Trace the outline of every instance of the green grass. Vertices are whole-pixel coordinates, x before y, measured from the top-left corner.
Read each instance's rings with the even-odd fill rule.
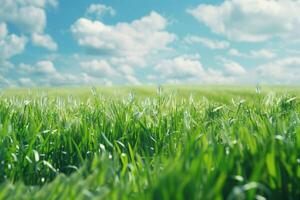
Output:
[[[0,199],[300,199],[300,101],[300,89],[296,87],[263,87],[262,93],[256,93],[254,87],[183,86],[179,87],[169,86],[160,90],[150,87],[93,88],[41,89],[19,89],[3,91],[0,100]]]

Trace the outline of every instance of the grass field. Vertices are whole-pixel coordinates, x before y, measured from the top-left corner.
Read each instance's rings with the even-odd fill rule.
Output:
[[[256,91],[255,87],[178,86],[167,86],[159,89],[150,87],[89,88],[41,89],[18,89],[2,91],[0,102],[0,199],[148,199],[300,199],[300,100],[300,87],[262,87],[261,92]]]

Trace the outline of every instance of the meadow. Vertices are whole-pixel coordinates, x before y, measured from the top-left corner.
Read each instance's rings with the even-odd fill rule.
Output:
[[[300,199],[300,87],[264,86],[260,89],[250,86],[166,86],[158,87],[143,87],[68,88],[11,89],[2,91],[0,97],[0,199],[158,199],[289,199]]]

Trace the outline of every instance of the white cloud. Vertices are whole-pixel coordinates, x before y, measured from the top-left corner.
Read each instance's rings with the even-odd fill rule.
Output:
[[[18,4],[22,6],[26,6],[29,5],[42,8],[46,7],[47,4],[51,6],[56,7],[58,4],[58,0],[4,0],[2,0],[7,2],[5,3],[13,3]]]
[[[0,39],[2,39],[6,37],[8,33],[7,27],[5,23],[0,23]]]
[[[99,75],[99,70],[97,66],[90,69],[81,68],[80,63],[82,60],[86,60],[90,61],[91,60],[78,55],[74,56],[69,56],[63,57],[63,64],[58,58],[53,61],[47,59],[38,61],[33,64],[29,64],[21,63],[14,69],[16,80],[17,85],[22,86],[30,86],[27,79],[31,80],[33,84],[39,87],[46,86],[79,86],[88,85],[86,86],[95,85],[110,85],[117,79],[111,79],[111,77],[107,77]],[[59,63],[61,67],[58,67],[57,62]],[[26,80],[21,81],[20,78],[24,79]]]
[[[36,67],[36,72],[42,73],[46,75],[54,75],[58,74],[58,73],[55,67],[54,68],[54,64],[50,61],[44,60],[46,61],[41,61],[37,62]]]
[[[19,78],[18,81],[21,86],[31,87],[36,85],[35,84],[30,78],[22,77],[23,78]]]
[[[271,59],[276,57],[276,55],[273,51],[265,49],[253,50],[252,50],[248,53],[243,53],[236,49],[230,49],[228,53],[228,54],[232,56],[248,58],[259,59]]]
[[[229,42],[225,41],[211,40],[211,39],[195,36],[190,36],[192,35],[188,36],[184,39],[186,43],[191,44],[199,43],[211,49],[225,49],[229,48],[230,44]]]
[[[243,75],[247,72],[246,71],[240,64],[236,62],[225,58],[221,58],[222,63],[226,73],[230,75],[239,76],[239,75]]]
[[[167,25],[167,20],[156,12],[151,12],[150,15],[144,17],[138,20],[136,20],[130,23],[118,23],[115,25],[107,25],[99,21],[94,21],[84,18],[78,19],[71,27],[71,31],[73,34],[79,45],[84,47],[91,51],[105,52],[125,56],[140,57],[166,49],[169,44],[174,41],[175,35],[164,30]]]
[[[112,7],[101,4],[91,4],[88,8],[86,12],[86,15],[89,16],[95,16],[96,19],[101,19],[104,15],[109,14],[111,16],[115,16],[116,14],[116,12]]]
[[[260,49],[262,50],[252,51],[250,53],[250,57],[257,58],[261,58],[270,59],[276,57],[276,54],[273,52],[269,50],[264,49]]]
[[[89,19],[83,18],[78,19],[71,27],[71,31],[78,44],[86,49],[89,56],[95,57],[91,60],[81,62],[81,69],[90,76],[98,78],[108,78],[114,83],[141,84],[135,73],[134,68],[141,67],[148,67],[155,64],[156,62],[162,54],[170,50],[169,45],[174,41],[176,37],[174,34],[170,33],[165,30],[168,24],[167,20],[156,12],[151,12],[149,15],[133,21],[129,23],[118,23],[114,25],[107,25],[100,21],[93,21]],[[96,56],[101,54],[101,58]]]
[[[24,34],[28,34],[32,35],[33,43],[35,45],[41,46],[47,48],[51,50],[55,49],[56,44],[50,36],[44,33],[47,21],[46,11],[45,10],[47,5],[55,6],[59,5],[57,0],[1,0],[0,13],[0,21],[10,24],[12,24],[20,30]]]
[[[71,77],[67,74],[61,74],[55,67],[53,62],[48,60],[41,60],[32,66],[30,65],[21,63],[19,66],[18,71],[22,77],[23,78],[30,78],[33,82],[33,84],[41,86],[48,86],[55,85],[66,84],[70,78]],[[19,83],[23,82],[21,81],[19,80]]]
[[[107,77],[100,77],[92,76],[93,74],[89,74],[84,72],[76,71],[74,72],[70,71],[64,72],[58,71],[53,62],[48,60],[42,60],[32,65],[21,63],[16,71],[18,78],[15,85],[24,86],[48,86],[73,85],[71,86],[78,85],[90,85],[94,84],[99,85],[111,85],[112,81],[107,79]],[[11,81],[9,85],[14,85]],[[1,80],[0,85],[1,87]]]
[[[53,7],[57,7],[59,3],[58,1],[60,0],[47,0],[46,4],[47,2],[49,5]]]
[[[75,76],[79,74],[85,74],[89,76],[91,81],[89,83],[85,82],[82,84],[92,84],[96,83],[100,85],[103,84],[107,85],[116,84],[114,85],[123,84],[136,84],[140,83],[139,78],[144,75],[145,71],[139,71],[139,73],[135,73],[135,66],[128,64],[118,64],[124,61],[118,62],[112,61],[111,57],[89,55],[83,54],[77,54],[70,56],[67,60],[71,61],[64,64],[64,66],[72,66],[73,72]],[[82,79],[82,77],[79,78]]]
[[[147,80],[152,81],[156,81],[158,77],[156,76],[158,75],[151,74],[149,75],[147,75],[146,78]]]
[[[122,66],[118,67],[118,71],[123,74],[128,75],[134,75],[135,73],[132,67],[128,65],[120,65]]]
[[[187,12],[194,16],[198,21],[203,23],[209,27],[213,32],[218,34],[223,35],[232,40],[254,42],[264,41],[275,37],[299,39],[300,31],[300,1],[296,0],[225,0],[224,2],[218,5],[200,4],[197,8],[188,9]]]
[[[14,85],[11,80],[10,80],[6,78],[1,75],[0,76],[0,86],[1,88],[6,87],[10,87],[14,86]]]
[[[45,34],[39,34],[35,33],[33,34],[32,35],[32,41],[34,45],[46,48],[47,49],[53,51],[57,50],[58,46],[57,45],[49,35]]]
[[[113,84],[113,82],[112,81],[107,79],[108,78],[100,78],[92,76],[86,73],[81,73],[79,74],[75,75],[71,75],[69,76],[73,78],[69,78],[67,82],[68,84],[73,85],[97,85],[112,86]]]
[[[24,73],[25,74],[38,74],[43,76],[44,75],[49,76],[53,75],[57,75],[58,73],[58,72],[55,67],[52,61],[46,60],[42,60],[40,61],[39,61],[33,66],[27,64],[21,63],[19,64],[19,68],[20,72]]]
[[[15,70],[14,69],[14,64],[9,61],[5,60],[1,60],[1,57],[0,59],[0,76],[3,76],[9,78],[11,77],[8,75],[11,71]]]
[[[235,49],[230,49],[228,52],[229,55],[234,56],[240,57],[244,57],[246,54],[241,53],[239,50]]]
[[[15,55],[19,54],[23,52],[27,41],[25,37],[23,36],[18,36],[14,34],[8,34],[7,28],[5,23],[1,23],[0,26],[0,60],[2,60],[2,61],[10,58]]]
[[[197,59],[189,57],[184,56],[180,56],[172,59],[163,60],[155,66],[155,70],[159,73],[158,76],[164,81],[168,83],[231,83],[235,81],[234,77],[229,76],[225,76],[222,71],[213,69],[212,68],[204,69],[201,62]]]
[[[256,76],[261,80],[262,80],[273,83],[275,82],[286,83],[299,83],[300,77],[300,58],[296,57],[288,57],[290,58],[279,59],[272,62],[267,63],[260,66],[256,69]]]
[[[35,32],[42,33],[46,25],[46,14],[43,8],[32,6],[34,5],[29,5],[17,3],[13,3],[7,0],[4,0],[0,9],[0,20],[8,22],[8,23],[12,23],[17,26],[20,30],[29,33],[33,33]]]
[[[93,61],[89,61],[80,63],[80,65],[82,68],[83,69],[91,75],[93,76],[100,77],[106,77],[110,78],[118,75],[118,74],[115,69],[113,69],[107,61],[103,60],[91,60]]]
[[[105,85],[112,85],[113,83],[118,84],[118,83],[134,85],[138,85],[141,83],[140,82],[136,76],[134,71],[132,67],[128,65],[123,65],[119,66],[113,65],[106,60],[100,59],[93,59],[95,60],[81,62],[80,65],[83,70],[83,73],[85,73],[91,77],[95,79],[109,80],[109,84],[105,83]]]
[[[201,63],[197,60],[188,59],[183,57],[177,57],[173,59],[164,60],[154,67],[159,72],[166,78],[177,79],[181,79],[198,76],[204,73],[204,70]]]
[[[30,73],[34,71],[34,70],[30,65],[22,63],[20,63],[18,68],[19,70],[18,71],[22,73]]]
[[[127,74],[129,75],[125,75],[125,79],[126,79],[129,85],[140,85],[141,83],[140,82],[135,76],[131,75]]]
[[[147,61],[145,57],[146,56],[138,56],[132,55],[124,56],[120,56],[116,55],[118,56],[114,56],[108,59],[111,61],[109,62],[116,66],[128,65],[131,66],[146,67],[147,65]]]
[[[14,68],[14,64],[6,60],[1,60],[1,57],[0,59],[0,72],[6,71]]]

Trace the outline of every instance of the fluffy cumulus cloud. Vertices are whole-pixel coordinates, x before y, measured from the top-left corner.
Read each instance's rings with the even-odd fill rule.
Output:
[[[186,37],[185,37],[184,41],[188,44],[200,44],[208,48],[213,49],[225,49],[229,48],[230,44],[229,42],[225,41],[212,40],[208,38],[199,37],[197,36],[190,35]]]
[[[13,86],[13,82],[12,84],[11,80],[8,79],[1,75],[0,76],[0,86],[1,88],[5,87],[9,87]]]
[[[3,39],[5,36],[6,38],[6,36],[8,33],[7,27],[5,23],[0,23],[0,39]]]
[[[7,27],[5,23],[0,23],[0,61],[2,61],[2,62],[12,57],[13,56],[23,52],[24,49],[26,44],[26,38],[23,36],[18,36],[14,34],[9,34]]]
[[[43,8],[45,4],[44,3],[46,2],[42,1],[36,1],[14,0],[2,0],[1,2],[0,13],[0,19],[9,23],[12,23],[17,26],[20,30],[31,33],[34,32],[42,32],[44,29],[46,25],[46,16],[45,12]]]
[[[50,61],[46,61],[48,60],[44,61],[41,61],[37,62],[35,70],[37,73],[41,73],[47,75],[54,75],[58,74],[58,73],[55,67],[54,68],[54,64]]]
[[[20,68],[16,66],[9,60],[16,55],[24,52],[29,37],[31,37],[32,45],[39,46],[52,50],[57,50],[57,45],[53,40],[50,35],[45,34],[44,32],[46,25],[46,14],[45,9],[47,5],[56,7],[58,4],[58,0],[1,0],[0,13],[0,87],[22,86],[47,85],[52,85],[64,81],[65,77],[60,74],[55,68],[52,62],[48,61],[43,61],[37,62],[35,66],[31,66],[23,64],[20,64]],[[18,29],[19,34],[10,33],[9,26],[7,25],[12,25]]]
[[[254,42],[266,41],[275,37],[293,39],[299,39],[300,29],[300,0],[226,0],[219,5],[201,4],[196,7],[188,9],[187,12],[196,18],[200,22],[206,25],[215,33],[223,35],[232,40]]]
[[[183,83],[187,82],[192,83],[230,83],[235,82],[235,78],[231,76],[226,76],[223,71],[210,68],[205,69],[199,59],[192,56],[179,56],[172,59],[167,59],[162,61],[155,66],[155,70],[159,73],[160,78],[163,82],[176,83]],[[148,78],[153,78],[152,76]]]
[[[32,78],[28,78],[20,77],[18,80],[19,85],[22,86],[28,87],[32,87],[36,86],[35,83],[30,79]]]
[[[170,31],[169,25],[175,26],[164,16],[154,11],[135,20],[110,24],[104,22],[104,16],[113,16],[117,14],[114,8],[101,4],[91,4],[81,18],[76,19],[73,24],[69,24],[69,32],[78,46],[71,54],[65,53],[62,46],[63,55],[53,52],[49,56],[41,53],[40,60],[29,60],[19,63],[13,57],[29,49],[29,55],[33,45],[53,51],[58,50],[58,45],[46,31],[47,21],[46,11],[50,7],[58,6],[58,0],[0,0],[0,87],[17,86],[27,86],[88,85],[107,85],[128,84],[133,85],[153,83],[187,83],[196,84],[205,83],[210,84],[223,83],[255,83],[259,82],[274,83],[299,83],[300,77],[300,60],[297,56],[297,42],[284,42],[280,39],[288,41],[299,40],[300,30],[300,0],[226,0],[219,4],[201,4],[196,7],[188,9],[188,13],[207,26],[215,33],[222,36],[212,35],[203,36],[186,32],[186,37],[179,37]],[[296,49],[291,54],[292,48],[282,52],[278,46],[292,47]],[[199,54],[195,52],[195,45],[200,45],[206,48],[198,48]],[[32,44],[26,48],[28,41]],[[248,42],[262,42],[252,44]]]
[[[126,74],[128,75],[124,75],[126,76],[124,77],[128,84],[131,85],[141,85],[141,83],[139,79],[135,76],[134,75]]]
[[[57,6],[58,1],[54,0],[1,0],[0,13],[0,21],[11,24],[18,28],[21,33],[32,35],[33,45],[39,46],[47,48],[51,50],[55,50],[57,45],[50,36],[44,33],[45,28],[47,23],[47,18],[45,9],[47,5],[53,6]]]
[[[117,71],[106,61],[104,60],[93,60],[91,61],[83,62],[80,64],[83,69],[90,74],[94,76],[103,77],[107,77],[112,78],[118,75]]]
[[[170,45],[175,41],[176,36],[166,30],[168,23],[167,19],[155,12],[151,12],[150,14],[141,18],[128,23],[126,22],[118,23],[114,25],[108,25],[98,20],[93,21],[93,20],[86,18],[79,18],[71,27],[71,31],[79,46],[83,47],[86,51],[88,55],[94,56],[98,56],[98,58],[87,61],[81,62],[80,66],[83,71],[93,77],[97,78],[102,77],[106,77],[112,80],[116,83],[120,83],[121,79],[124,83],[135,84],[140,84],[140,81],[135,72],[135,68],[141,68],[149,67],[159,60],[160,53],[171,51]],[[100,60],[99,56],[103,57]]]
[[[236,49],[230,49],[228,52],[229,55],[233,56],[246,58],[259,59],[271,59],[276,57],[276,55],[273,51],[265,49],[253,50],[247,53],[243,53]]]
[[[2,74],[6,72],[7,72],[12,69],[14,68],[14,64],[9,61],[5,60],[1,60],[0,58],[0,74],[4,75]]]
[[[272,83],[299,83],[300,75],[300,58],[296,57],[287,57],[289,58],[280,59],[264,64],[260,66],[255,69],[257,78],[261,81],[264,81]]]
[[[156,65],[155,69],[161,73],[164,78],[171,79],[183,79],[191,77],[196,77],[203,74],[204,70],[200,61],[188,58],[182,57],[177,57],[173,59],[164,60],[158,64]]]
[[[84,73],[88,74],[89,76],[94,78],[95,79],[105,79],[111,80],[112,83],[121,84],[131,84],[135,85],[140,84],[139,80],[136,76],[135,70],[129,65],[115,65],[114,63],[104,59],[92,59],[94,60],[84,61],[80,63],[80,66]]]
[[[227,60],[223,69],[217,69],[204,67],[200,61],[199,55],[182,55],[178,56],[178,52],[170,47],[176,39],[176,35],[167,31],[168,21],[162,16],[155,12],[151,12],[150,14],[141,18],[128,23],[118,23],[114,25],[108,25],[99,20],[93,20],[86,18],[79,18],[71,27],[71,31],[79,46],[87,50],[87,54],[98,58],[80,62],[81,69],[85,73],[94,78],[107,78],[116,84],[121,80],[126,83],[137,84],[142,82],[138,79],[143,79],[143,83],[147,80],[148,82],[177,83],[182,83],[186,82],[193,83],[231,83],[237,80],[236,76],[239,76],[245,73],[244,67],[235,62]],[[198,43],[203,45],[211,49],[226,49],[230,47],[229,41],[221,41],[195,36],[187,36],[184,40],[187,44]],[[137,76],[136,71],[140,67],[144,67],[142,72]],[[168,55],[163,54],[172,50],[176,51]]]
[[[32,36],[32,43],[37,46],[43,47],[49,50],[53,51],[57,50],[58,46],[57,45],[49,35],[45,34],[43,34],[33,33]]]
[[[112,7],[101,4],[91,4],[88,8],[86,12],[86,15],[89,17],[94,17],[98,19],[100,19],[105,15],[107,14],[111,16],[115,16],[116,14],[116,12]]]
[[[115,25],[107,25],[100,21],[95,21],[85,18],[78,19],[71,27],[71,31],[76,40],[79,45],[84,47],[93,52],[108,53],[117,54],[121,56],[138,57],[166,49],[168,45],[175,39],[175,35],[168,32],[165,29],[167,25],[167,20],[156,12],[151,12],[149,15],[129,23],[119,23]]]
[[[220,59],[225,70],[225,72],[226,74],[236,76],[243,75],[247,72],[246,71],[242,65],[237,62],[224,58],[222,58]]]
[[[58,70],[53,62],[49,60],[41,60],[32,65],[22,63],[14,69],[18,74],[18,78],[15,80],[10,82],[10,86],[19,86],[23,87],[40,86],[51,86],[72,85],[93,84],[111,84],[107,79],[98,79],[91,76],[83,72],[71,73],[73,72],[62,72]]]
[[[30,77],[34,77],[34,81],[30,80],[31,84],[46,85],[50,85],[57,84],[61,82],[64,82],[66,77],[64,76],[59,72],[57,70],[54,65],[52,61],[46,60],[41,60],[43,61],[39,61],[34,65],[33,66],[21,63],[18,69],[21,74],[24,76],[20,78],[24,79],[22,80],[30,79]],[[27,75],[29,77],[23,77]],[[23,82],[24,84],[24,81],[20,81]]]

